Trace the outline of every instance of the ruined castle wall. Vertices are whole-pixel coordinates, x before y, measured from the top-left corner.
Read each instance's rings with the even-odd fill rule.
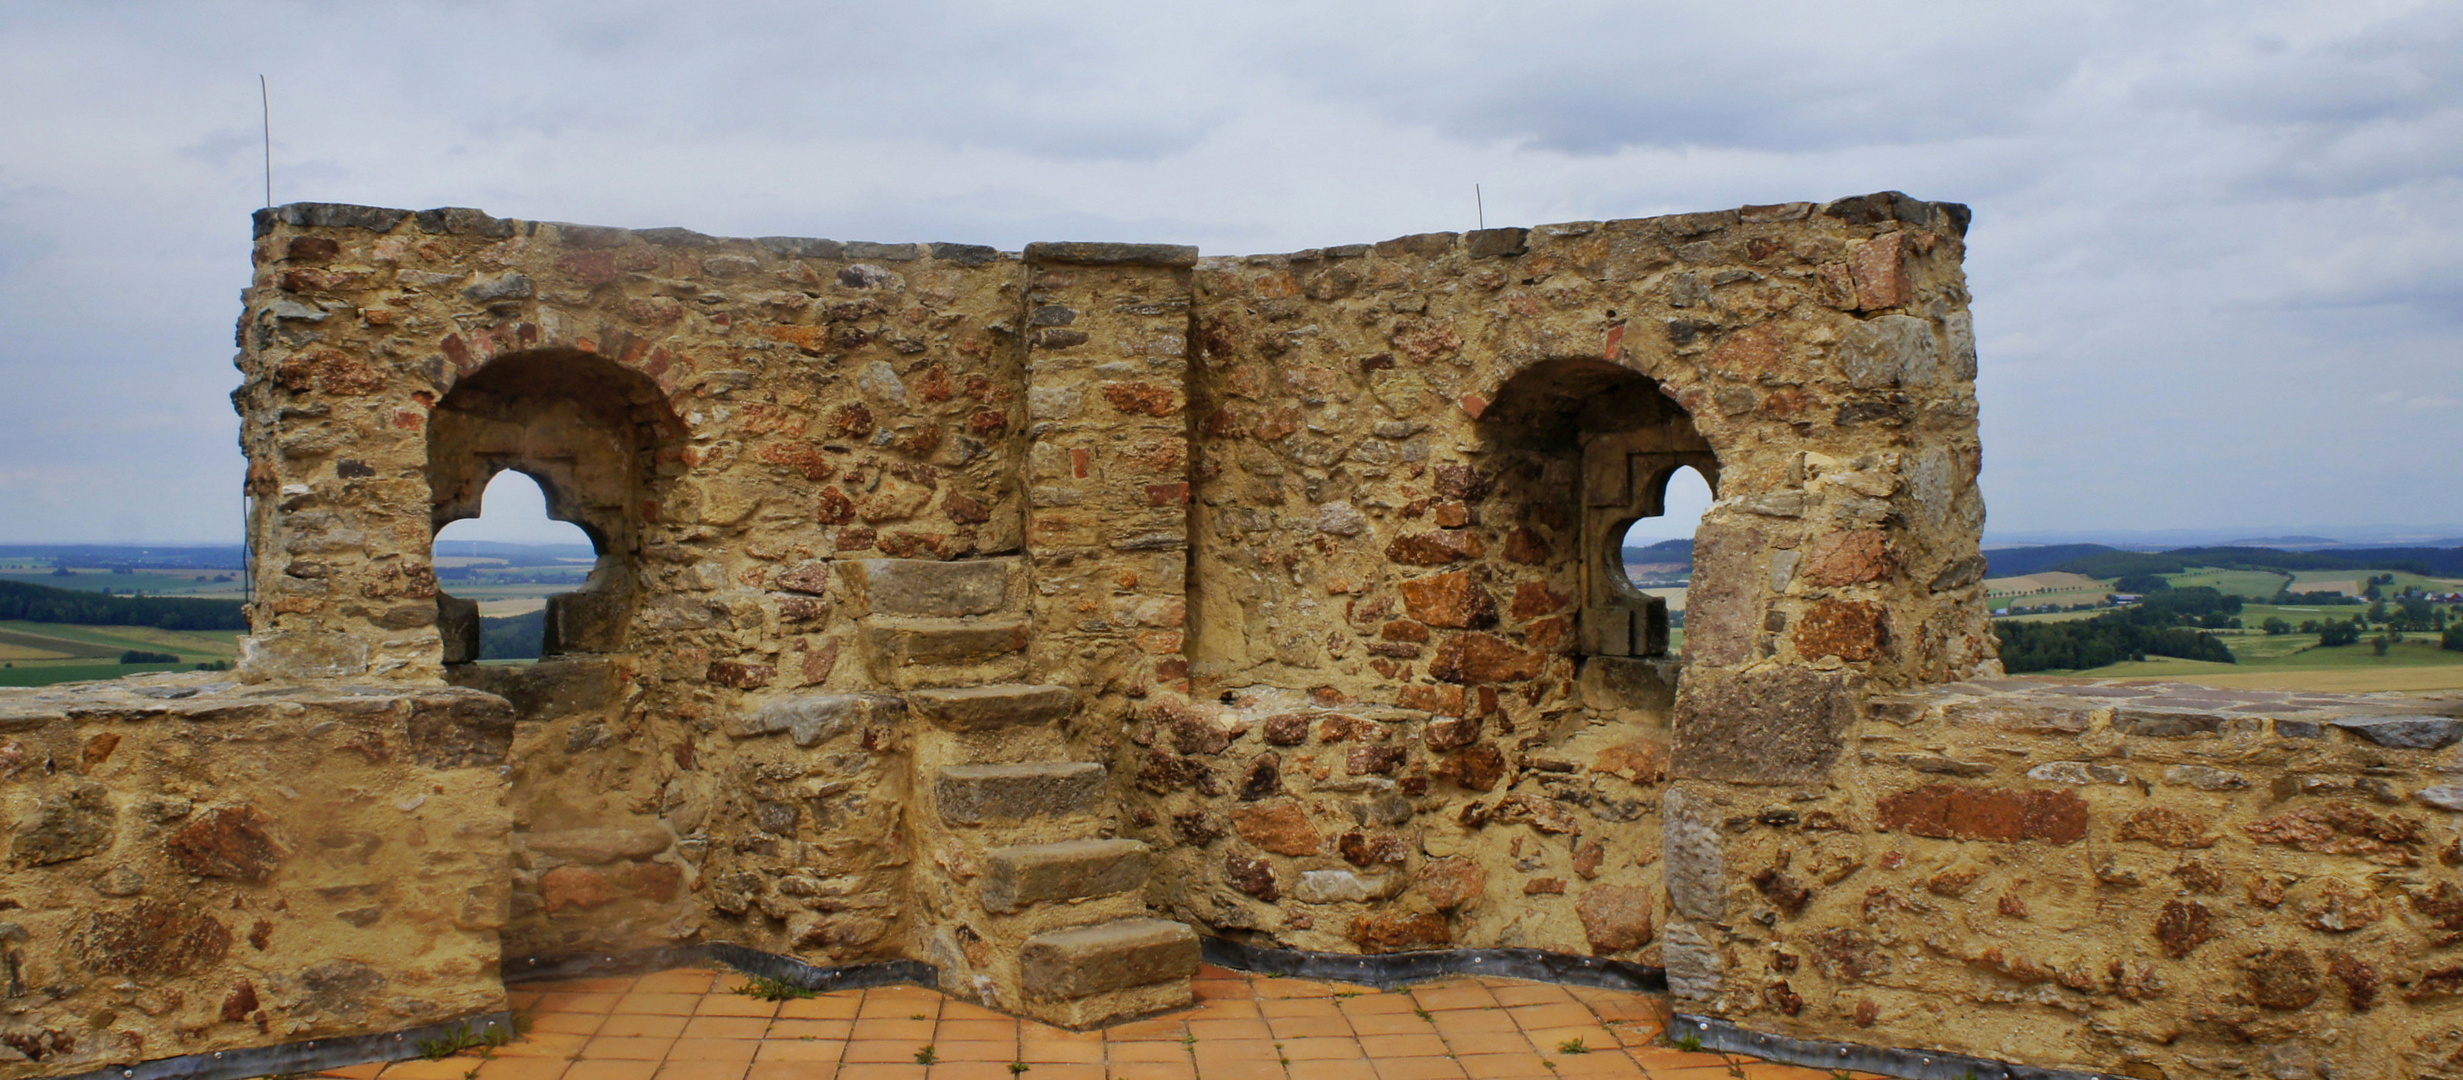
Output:
[[[526,710],[519,743],[513,946],[516,953],[629,948],[709,937],[827,961],[895,954],[903,947],[903,732],[862,712],[815,717],[763,715],[765,701],[798,690],[864,693],[879,685],[860,657],[838,561],[862,556],[943,559],[1019,550],[1024,519],[1020,472],[1024,410],[1018,258],[975,246],[720,240],[681,230],[626,230],[492,219],[480,213],[301,205],[260,214],[257,279],[241,329],[243,443],[250,453],[255,553],[251,677],[441,680],[443,647],[429,548],[435,527],[476,510],[475,495],[497,468],[518,468],[542,480],[555,513],[582,523],[607,549],[586,596],[559,598],[560,631],[585,661],[521,676],[465,667],[454,680],[561,705]],[[573,404],[575,380],[611,387],[617,402]]]
[[[1583,443],[1524,432],[1526,382],[1646,378],[1715,455],[1719,503],[1704,520],[1686,629],[1685,686],[1765,679],[1816,688],[1777,724],[1796,727],[1795,778],[1817,784],[1846,733],[1834,714],[1868,687],[1934,681],[1973,671],[1991,655],[1980,603],[1972,347],[1958,262],[1963,209],[1882,198],[1664,218],[1421,236],[1279,256],[1204,260],[1195,280],[1189,665],[1194,699],[1186,714],[1151,713],[1131,732],[1139,751],[1120,769],[1147,837],[1176,867],[1169,910],[1210,930],[1270,945],[1338,951],[1512,945],[1653,961],[1665,911],[1657,814],[1674,746],[1680,774],[1733,780],[1734,749],[1677,741],[1674,663],[1596,660],[1594,543]]]
[[[0,926],[0,1076],[60,1075],[185,1054],[419,1027],[503,1009],[498,937],[506,912],[510,714],[503,700],[452,687],[248,687],[198,672],[0,693],[0,819],[10,823]]]
[[[2463,1004],[2463,833],[2458,832],[2463,701],[1989,679],[1875,698],[1825,799],[1801,802],[1791,789],[1708,790],[1670,821],[1671,875],[1693,936],[1667,960],[1678,1012],[1714,1015],[1762,1032],[2134,1076],[2268,1075],[2379,1078],[2448,1075],[2456,1069]]]

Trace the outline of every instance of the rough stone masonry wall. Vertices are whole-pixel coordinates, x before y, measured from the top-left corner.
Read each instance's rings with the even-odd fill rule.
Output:
[[[562,465],[522,456],[522,415],[491,414],[478,436],[431,441],[430,418],[464,378],[498,360],[548,357],[601,382],[648,385],[665,420],[638,424],[631,527],[610,532],[600,570],[621,597],[599,656],[538,672],[516,698],[582,702],[526,712],[519,741],[512,947],[517,953],[617,949],[717,937],[833,963],[903,950],[903,726],[859,696],[824,714],[775,708],[786,697],[877,688],[860,657],[835,561],[860,556],[941,559],[1017,551],[1024,518],[1019,477],[1024,415],[1018,257],[975,246],[716,239],[677,229],[639,231],[495,219],[472,210],[401,211],[304,203],[259,214],[256,278],[240,330],[242,441],[250,456],[256,629],[243,671],[252,677],[440,681],[432,505],[460,506],[496,467],[518,467],[548,481],[552,506],[604,508],[604,491],[557,491]],[[478,470],[429,459],[437,444],[504,453]],[[553,452],[607,441],[547,438],[572,426],[550,417],[527,429]],[[505,691],[504,674],[464,668],[455,679]]]
[[[1794,788],[1717,791],[1691,800],[1668,822],[1672,888],[1699,946],[1668,961],[1679,1012],[1716,1015],[1757,1031],[2141,1077],[2413,1078],[2463,1075],[2463,727],[2463,697],[2349,696],[1985,679],[1875,698],[1827,792],[1808,800]]]
[[[10,867],[0,892],[0,1076],[58,1075],[187,1054],[418,1027],[503,1009],[498,933],[505,920],[509,812],[504,772],[513,719],[502,699],[449,687],[238,685],[220,675],[186,674],[0,692],[0,805]]]
[[[728,939],[828,964],[916,950],[912,737],[897,664],[870,663],[848,559],[1024,556],[1032,629],[1023,676],[1078,692],[1063,734],[1075,759],[1108,762],[1129,829],[1159,851],[1147,898],[1163,912],[1254,943],[1351,952],[1503,944],[1691,964],[1720,931],[1683,912],[1695,882],[1672,872],[1701,806],[1769,796],[1825,801],[1864,695],[1993,671],[1981,597],[1973,345],[1961,272],[1965,208],[1884,195],[1672,217],[1427,235],[1278,256],[1196,261],[1186,249],[1038,244],[1021,257],[969,246],[750,240],[316,204],[262,212],[240,361],[257,593],[244,676],[433,684],[446,676],[430,541],[499,467],[528,471],[606,544],[593,587],[557,608],[592,654],[514,674],[458,665],[449,676],[517,702],[511,947],[533,953]],[[1638,651],[1599,606],[1600,513],[1649,494],[1610,436],[1644,450],[1708,454],[1720,498],[1701,526],[1683,662],[1587,653]],[[1639,389],[1661,433],[1584,426],[1583,401]],[[578,384],[610,391],[602,405],[556,412]]]
[[[1677,776],[1756,783],[1765,764],[1818,787],[1862,691],[1991,671],[1980,597],[1973,349],[1958,266],[1965,208],[1878,197],[1673,217],[1426,235],[1277,256],[1202,260],[1196,281],[1189,657],[1196,701],[1184,715],[1146,713],[1124,774],[1147,838],[1175,868],[1167,910],[1208,930],[1269,946],[1339,951],[1518,945],[1657,963],[1665,912],[1658,816],[1672,752]],[[1680,699],[1669,667],[1585,661],[1584,461],[1579,447],[1535,447],[1500,413],[1551,372],[1651,379],[1717,453],[1718,499],[1699,534]],[[1689,741],[1679,716],[1710,732]]]

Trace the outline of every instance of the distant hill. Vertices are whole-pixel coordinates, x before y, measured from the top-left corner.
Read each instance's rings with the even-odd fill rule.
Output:
[[[2054,568],[2073,560],[2118,550],[2102,544],[2082,543],[1993,549],[1982,552],[1988,563],[1987,576],[1997,578],[2029,575]]]
[[[164,546],[74,544],[70,545],[0,545],[0,559],[44,559],[58,565],[85,567],[103,566],[143,568],[221,570],[238,570],[244,567],[244,548],[240,545]]]
[[[148,626],[171,630],[247,630],[242,602],[228,599],[107,596],[85,591],[64,589],[0,580],[0,620],[91,625]]]
[[[520,544],[485,541],[445,540],[433,544],[432,555],[440,557],[501,559],[509,567],[554,566],[574,566],[568,559],[593,559],[597,553],[588,544]]]
[[[1689,537],[1663,541],[1639,548],[1628,546],[1622,549],[1623,560],[1628,563],[1653,564],[1691,563],[1692,541]]]
[[[2193,547],[2153,553],[2109,550],[2088,553],[2056,564],[2050,568],[2104,579],[2141,574],[2176,574],[2195,566],[2284,571],[2322,570],[2397,571],[2433,576],[2463,575],[2463,547],[2430,548],[2339,549],[2331,553],[2292,551],[2263,547]],[[1996,561],[1991,572],[2000,576],[2001,568]]]
[[[520,615],[497,617],[484,617],[480,620],[481,628],[480,660],[535,659],[540,657],[544,633],[545,609],[540,609]]]

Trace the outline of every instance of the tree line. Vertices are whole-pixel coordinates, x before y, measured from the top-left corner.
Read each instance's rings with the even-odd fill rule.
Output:
[[[2013,674],[2035,671],[2087,669],[2152,655],[2232,664],[2237,660],[2222,641],[2200,628],[2236,628],[2243,600],[2207,586],[2154,591],[2134,606],[2081,620],[2036,622],[2001,620],[1993,624],[2005,670]]]
[[[145,626],[169,630],[247,630],[243,602],[229,599],[109,596],[87,591],[52,588],[19,582],[0,581],[0,620],[89,625]]]

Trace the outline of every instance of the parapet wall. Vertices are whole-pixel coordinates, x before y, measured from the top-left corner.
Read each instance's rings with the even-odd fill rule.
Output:
[[[2463,697],[2355,696],[1984,679],[1874,697],[1841,766],[1823,784],[1755,792],[1682,786],[1667,800],[1668,877],[1682,929],[1670,935],[1666,966],[1678,1009],[1787,1037],[1909,1049],[1908,1067],[1927,1050],[2104,1075],[2404,1078],[2463,1074],[2463,831]]]
[[[316,203],[261,211],[239,343],[254,590],[240,686],[190,676],[0,696],[0,769],[14,786],[4,1031],[24,1075],[429,1023],[495,1009],[500,962],[726,942],[825,965],[925,959],[950,993],[1080,1027],[1186,1002],[1200,933],[1252,946],[1348,953],[1520,946],[1659,967],[1703,1029],[2151,1077],[2451,1075],[2458,1062],[2457,703],[2238,694],[2000,681],[1980,585],[1976,356],[1962,272],[1966,208],[1885,194],[1670,217],[1421,235],[1272,256],[1208,259],[1180,246],[879,244],[619,229]],[[475,664],[477,607],[438,589],[430,547],[505,468],[530,474],[601,552],[588,585],[550,602],[548,661],[519,668]],[[1664,604],[1624,579],[1617,541],[1688,466],[1714,482],[1677,651]]]
[[[12,823],[0,917],[0,1076],[59,1075],[182,1055],[425,1027],[503,1010],[498,933],[505,919],[510,821],[505,773],[514,715],[501,698],[449,687],[238,685],[218,675],[186,673],[0,694],[0,817]]]

